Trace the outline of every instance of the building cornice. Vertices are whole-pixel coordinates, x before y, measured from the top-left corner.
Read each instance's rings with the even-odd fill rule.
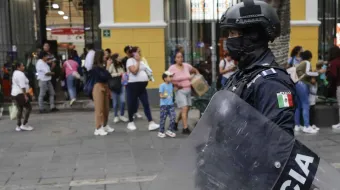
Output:
[[[317,20],[294,20],[290,21],[291,26],[320,26],[321,22]]]

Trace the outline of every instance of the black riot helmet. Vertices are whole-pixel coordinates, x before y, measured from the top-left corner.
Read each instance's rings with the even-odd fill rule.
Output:
[[[227,47],[229,52],[233,59],[237,60],[241,62],[249,62],[251,58],[257,57],[259,53],[259,49],[264,49],[268,48],[268,41],[274,41],[280,34],[280,21],[277,14],[275,9],[265,2],[261,1],[253,0],[243,0],[243,2],[237,4],[229,8],[220,19],[220,27],[222,31],[236,30],[241,32],[241,36],[234,38],[230,36],[227,40]]]

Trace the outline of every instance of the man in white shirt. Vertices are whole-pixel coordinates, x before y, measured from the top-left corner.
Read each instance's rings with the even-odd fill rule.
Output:
[[[224,54],[224,59],[221,60],[219,64],[219,71],[222,76],[221,84],[223,87],[226,83],[229,77],[233,74],[236,69],[234,62],[227,52],[225,53]]]
[[[92,69],[94,61],[94,57],[95,53],[94,49],[93,44],[88,44],[87,43],[86,48],[88,52],[85,59],[85,65],[84,65],[87,71],[90,71]]]
[[[47,92],[49,93],[50,111],[54,112],[59,110],[55,107],[54,98],[55,92],[53,86],[51,82],[52,77],[54,74],[54,72],[51,72],[50,67],[47,63],[48,58],[49,60],[49,55],[46,51],[42,51],[39,56],[39,60],[36,64],[37,78],[39,82],[39,86],[40,90],[38,99],[39,105],[40,113],[45,113],[44,104],[43,99]]]

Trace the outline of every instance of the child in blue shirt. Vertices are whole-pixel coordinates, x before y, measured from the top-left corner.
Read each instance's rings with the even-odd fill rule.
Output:
[[[173,99],[173,85],[171,82],[173,73],[167,71],[163,73],[162,77],[164,81],[165,82],[161,84],[159,88],[160,98],[160,130],[158,134],[158,137],[163,138],[167,136],[172,137],[176,137],[176,134],[173,132],[174,130],[176,116],[174,104]],[[170,124],[169,128],[165,133],[165,124],[167,116],[171,117],[170,118]]]

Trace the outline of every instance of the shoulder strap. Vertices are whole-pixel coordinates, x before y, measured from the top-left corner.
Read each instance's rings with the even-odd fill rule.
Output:
[[[68,66],[71,71],[73,71],[73,69],[70,65],[68,61],[65,62],[67,66]]]
[[[223,59],[224,65],[223,69],[225,69],[227,64],[226,60],[225,59],[224,57]]]

